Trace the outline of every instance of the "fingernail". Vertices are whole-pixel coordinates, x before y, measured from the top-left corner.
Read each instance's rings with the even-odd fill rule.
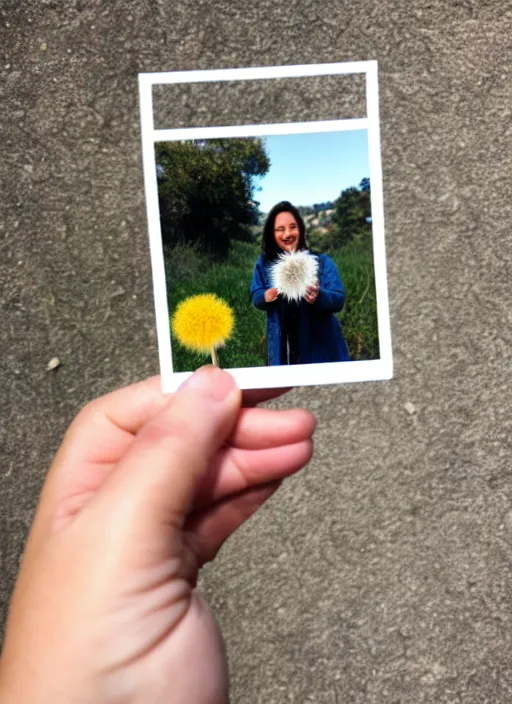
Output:
[[[204,366],[195,372],[179,387],[178,392],[184,389],[193,389],[217,401],[222,401],[228,397],[230,393],[236,389],[236,383],[233,377],[229,373],[214,366]]]

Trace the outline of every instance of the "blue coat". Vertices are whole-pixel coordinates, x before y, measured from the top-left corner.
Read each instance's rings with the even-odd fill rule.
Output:
[[[320,289],[316,301],[312,304],[307,303],[303,298],[300,303],[298,364],[343,361],[350,361],[349,353],[338,322],[333,313],[342,310],[345,299],[345,291],[334,261],[327,255],[321,253],[318,257],[319,265],[319,279]],[[265,291],[271,287],[269,272],[269,267],[265,265],[262,253],[256,263],[250,290],[251,299],[254,306],[267,313],[267,333],[268,365],[278,365],[282,363],[280,357],[282,331],[280,327],[278,305],[277,301],[266,303],[264,297]]]

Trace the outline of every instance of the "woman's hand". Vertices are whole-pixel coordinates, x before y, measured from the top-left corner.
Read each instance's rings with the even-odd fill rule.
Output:
[[[305,297],[305,299],[308,303],[313,304],[316,300],[319,294],[319,290],[320,290],[318,282],[316,282],[316,283],[308,287]]]
[[[277,288],[274,287],[266,290],[264,296],[265,298],[265,302],[268,303],[275,301],[278,297],[279,293]]]
[[[194,588],[199,568],[216,554],[223,542],[274,492],[282,479],[301,468],[311,458],[314,418],[305,410],[241,409],[242,396],[230,374],[209,366],[194,373],[173,397],[162,396],[158,377],[115,392],[89,404],[72,423],[46,480],[10,608],[3,655],[0,661],[0,698],[3,704],[108,704],[118,702],[165,704],[218,704],[227,702],[227,664],[220,633],[211,613]],[[249,392],[246,400],[254,404],[277,393]]]

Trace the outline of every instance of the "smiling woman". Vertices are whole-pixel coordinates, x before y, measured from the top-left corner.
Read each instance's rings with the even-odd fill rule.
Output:
[[[274,223],[274,235],[277,245],[283,250],[287,252],[294,252],[297,248],[300,234],[299,230],[299,226],[295,218],[291,212],[284,211],[277,214]]]
[[[345,291],[335,264],[327,254],[316,255],[307,251],[304,222],[297,208],[287,201],[282,201],[273,207],[267,217],[263,231],[262,252],[255,265],[250,291],[253,306],[267,313],[267,365],[285,365],[345,361],[351,360],[339,323],[333,314],[342,309],[345,301]],[[293,273],[293,294],[286,290],[284,283]],[[302,277],[305,281],[297,281],[297,276]],[[308,258],[314,258],[314,262],[308,262]],[[297,296],[298,289],[302,293]]]

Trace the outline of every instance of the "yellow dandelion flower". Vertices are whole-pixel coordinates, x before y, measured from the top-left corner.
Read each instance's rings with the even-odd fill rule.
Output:
[[[226,302],[213,294],[200,294],[186,299],[179,304],[171,321],[172,331],[180,343],[193,351],[211,353],[213,362],[217,364],[215,349],[225,344],[232,332],[234,324],[233,312]]]

